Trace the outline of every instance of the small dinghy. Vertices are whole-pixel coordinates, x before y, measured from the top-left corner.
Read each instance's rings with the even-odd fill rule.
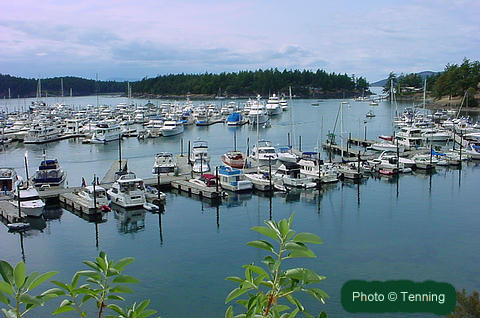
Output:
[[[146,202],[143,206],[144,209],[148,211],[158,211],[159,209],[160,208],[156,205],[148,202]]]

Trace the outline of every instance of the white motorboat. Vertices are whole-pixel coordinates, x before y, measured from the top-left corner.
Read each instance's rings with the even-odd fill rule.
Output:
[[[184,127],[183,123],[177,121],[169,120],[165,121],[162,128],[160,128],[160,132],[164,137],[173,136],[180,134],[184,132]]]
[[[24,139],[24,144],[39,144],[54,141],[60,140],[62,138],[61,131],[57,127],[50,125],[39,125],[31,129],[30,129]]]
[[[192,146],[192,150],[190,156],[190,161],[194,163],[197,159],[201,159],[204,160],[208,162],[210,161],[210,158],[208,152],[208,141],[197,140],[193,142]]]
[[[269,116],[276,116],[281,114],[282,113],[282,109],[280,105],[280,101],[278,96],[275,95],[277,94],[273,94],[267,101],[265,108]]]
[[[95,128],[92,136],[90,140],[86,140],[87,142],[101,144],[120,139],[122,134],[122,130],[120,126],[116,124],[112,123],[98,123]]]
[[[383,142],[375,143],[368,147],[368,149],[379,151],[396,152],[397,150],[397,145],[394,144],[390,142],[385,141]],[[400,146],[399,144],[398,149],[399,152],[404,152],[404,146]]]
[[[196,173],[200,173],[202,174],[206,172],[210,172],[211,169],[208,160],[199,158],[194,160],[192,167],[192,171]]]
[[[242,191],[248,191],[253,188],[253,184],[251,180],[247,180],[242,170],[233,168],[228,166],[221,166],[218,173],[219,179],[219,183],[222,188],[228,190],[235,192]]]
[[[283,97],[279,100],[279,104],[282,110],[283,111],[287,111],[288,109],[288,103]]]
[[[246,157],[244,153],[240,151],[228,151],[224,154],[223,154],[221,158],[223,163],[233,168],[242,169],[246,166],[247,160],[246,162]]]
[[[32,179],[33,183],[35,187],[41,187],[42,185],[57,186],[63,186],[66,179],[66,174],[60,166],[57,159],[51,159],[47,160],[44,156],[44,160],[42,160],[35,174]]]
[[[249,123],[252,124],[263,124],[268,121],[269,117],[267,111],[266,113],[265,106],[259,101],[253,101],[250,106],[250,109],[248,115]]]
[[[465,154],[469,155],[472,159],[476,160],[480,160],[480,146],[475,145],[473,144],[469,144],[467,148],[467,149],[463,150],[465,151]]]
[[[303,188],[311,188],[316,186],[316,183],[313,182],[312,178],[308,177],[302,177],[300,174],[300,166],[296,163],[289,162],[285,162],[279,166],[277,170],[273,173],[272,177],[273,177],[275,183],[279,183],[284,186],[290,187]]]
[[[338,167],[338,173],[345,179],[358,180],[362,178],[363,176],[361,172],[359,171],[358,166],[356,166],[354,162],[350,164],[343,164]]]
[[[330,163],[323,163],[319,158],[318,153],[314,152],[304,152],[301,159],[299,160],[298,164],[300,167],[300,174],[303,176],[309,177],[321,183],[332,183],[338,181],[338,171],[337,167]]]
[[[108,206],[108,201],[105,188],[99,186],[95,186],[95,190],[92,184],[88,186],[80,188],[82,189],[76,194],[86,203],[89,209],[96,209],[94,208],[100,209],[104,206]]]
[[[145,190],[143,182],[143,179],[139,178],[132,172],[127,172],[119,177],[113,184],[111,189],[107,191],[112,203],[124,208],[143,207],[146,201],[145,196]]]
[[[252,158],[258,161],[258,165],[266,165],[271,164],[275,164],[275,163],[278,158],[277,154],[274,147],[272,145],[270,141],[264,140],[259,140],[257,144],[258,145],[255,145],[252,151],[251,158]]]
[[[39,217],[42,215],[45,205],[45,203],[40,199],[37,191],[34,187],[30,186],[29,188],[23,189],[20,188],[20,196],[19,196],[16,188],[13,189],[13,200],[9,201],[18,209],[18,201],[20,201],[20,208],[22,212],[28,216]]]
[[[292,147],[290,146],[286,146],[288,147],[279,147],[277,153],[277,159],[282,162],[288,162],[295,163],[298,161],[299,157],[295,154],[292,151]]]
[[[152,174],[163,174],[174,173],[177,166],[173,154],[168,152],[160,152],[155,155],[155,159],[152,171]]]
[[[417,168],[420,169],[429,170],[435,168],[435,167],[437,163],[437,159],[432,156],[434,155],[418,155],[418,154],[412,157],[412,158],[415,162]]]
[[[273,185],[274,187],[273,179],[271,182],[268,174],[257,172],[259,173],[253,173],[245,174],[245,177],[253,183],[253,187],[257,190],[262,191],[269,191],[273,190]]]

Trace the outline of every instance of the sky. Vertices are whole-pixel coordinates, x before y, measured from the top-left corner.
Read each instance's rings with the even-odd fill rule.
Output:
[[[173,73],[214,73],[271,68],[286,69],[323,69],[327,71],[364,77],[371,82],[386,78],[390,72],[403,73],[443,70],[447,63],[461,63],[463,59],[480,60],[480,0],[405,0],[401,1],[383,0],[345,1],[299,0],[295,1],[271,0],[194,0],[190,1],[136,0],[0,0],[0,73],[32,78],[62,76],[77,76],[94,79],[97,72],[99,79],[138,80],[142,78]]]

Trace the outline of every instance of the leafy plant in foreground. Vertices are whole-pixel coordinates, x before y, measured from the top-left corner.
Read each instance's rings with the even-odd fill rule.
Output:
[[[100,252],[99,256],[93,261],[82,262],[93,270],[84,270],[76,272],[73,277],[70,284],[64,283],[57,281],[51,281],[56,285],[62,289],[68,298],[64,299],[53,314],[58,314],[71,311],[75,311],[82,317],[86,317],[87,313],[82,308],[83,304],[92,298],[95,302],[98,310],[98,317],[102,318],[105,308],[108,308],[120,315],[107,317],[136,317],[140,318],[149,317],[157,312],[154,310],[146,310],[150,300],[144,301],[137,306],[136,304],[124,311],[120,306],[109,302],[114,300],[121,301],[126,301],[123,297],[118,294],[134,292],[125,284],[136,283],[140,282],[135,278],[127,275],[123,275],[122,272],[126,266],[134,261],[134,258],[128,257],[115,262],[109,259],[104,252]],[[79,280],[82,276],[87,277],[88,284],[79,285]]]
[[[34,272],[27,276],[26,273],[26,267],[23,262],[19,262],[14,268],[8,263],[4,261],[0,261],[0,273],[3,279],[0,283],[0,302],[4,303],[8,307],[0,309],[6,318],[20,318],[36,307],[41,306],[48,300],[55,297],[62,292],[60,289],[54,288],[43,292],[37,296],[32,296],[30,292],[49,279],[57,273],[53,271],[42,274]]]
[[[278,245],[276,249],[270,242],[263,240],[249,242],[248,245],[269,251],[271,255],[267,255],[262,262],[264,267],[257,266],[253,264],[243,266],[245,270],[245,278],[235,277],[227,277],[227,279],[238,283],[238,287],[232,290],[226,298],[225,304],[234,300],[245,308],[246,312],[234,317],[262,317],[289,318],[296,317],[300,312],[309,317],[314,317],[304,307],[295,295],[301,292],[306,293],[322,303],[328,296],[323,290],[309,286],[313,283],[318,283],[327,278],[305,268],[294,268],[285,270],[281,268],[282,262],[288,259],[304,257],[316,257],[315,253],[305,244],[322,244],[321,240],[317,235],[310,233],[297,233],[291,229],[293,214],[287,219],[283,219],[278,223],[274,221],[265,221],[265,226],[252,227],[253,230],[274,240]],[[234,318],[233,308],[231,304],[226,311],[225,318]],[[248,292],[248,298],[238,299],[238,298]],[[326,317],[325,311],[317,317]],[[293,305],[292,309],[286,303]]]

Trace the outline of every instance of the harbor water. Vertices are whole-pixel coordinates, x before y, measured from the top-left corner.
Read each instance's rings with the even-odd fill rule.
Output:
[[[6,227],[0,227],[1,259],[14,263],[24,259],[29,271],[59,270],[56,280],[68,281],[75,271],[86,268],[80,261],[94,258],[102,250],[114,259],[132,256],[137,260],[126,268],[128,273],[142,282],[133,288],[136,293],[126,297],[129,302],[151,299],[151,305],[163,318],[197,317],[223,317],[226,307],[223,300],[236,285],[224,279],[228,276],[243,276],[242,265],[254,262],[259,265],[265,254],[245,244],[261,237],[250,228],[270,218],[277,220],[295,213],[294,229],[300,232],[311,232],[320,236],[325,244],[312,247],[318,257],[314,259],[302,259],[285,264],[289,267],[302,265],[328,278],[317,286],[331,295],[324,306],[305,296],[305,307],[313,313],[326,311],[329,317],[347,317],[340,304],[340,289],[345,282],[352,279],[373,280],[409,279],[415,281],[436,280],[450,283],[457,289],[477,290],[480,285],[480,256],[478,252],[480,215],[476,198],[480,184],[480,162],[465,162],[462,169],[439,167],[432,173],[415,172],[394,178],[367,178],[359,184],[347,182],[324,186],[320,189],[295,190],[287,194],[277,193],[271,197],[254,193],[228,196],[218,205],[168,192],[164,214],[154,214],[141,210],[109,212],[102,222],[89,222],[59,207],[48,206],[44,218],[34,220],[34,228],[24,234],[9,233]],[[238,149],[246,152],[248,137],[250,152],[257,138],[257,128],[246,125],[235,128],[221,123],[206,127],[189,126],[181,136],[149,139],[125,138],[122,142],[122,157],[128,159],[128,167],[142,178],[151,177],[154,155],[159,152],[186,153],[188,142],[200,138],[208,141],[212,167],[221,164],[220,156],[227,150],[233,149],[233,139],[236,134]],[[12,144],[0,152],[0,166],[16,168],[19,174],[25,176],[24,155],[27,150],[30,174],[37,168],[45,148],[49,158],[57,158],[67,174],[68,186],[80,186],[82,177],[91,182],[95,174],[101,178],[118,155],[118,143],[98,144],[82,144],[80,139],[70,139],[39,145]],[[286,145],[290,134],[293,145],[303,150],[312,151],[321,145],[330,131],[340,132],[340,119],[337,115],[341,100],[325,100],[312,107],[312,100],[294,100],[289,110],[271,121],[271,128],[259,128],[259,139],[269,139],[274,145]],[[343,126],[347,136],[371,139],[392,134],[392,117],[396,107],[387,102],[380,102],[378,107],[350,100],[343,108]],[[96,103],[95,97],[66,98],[65,103],[76,107]],[[100,103],[113,106],[127,99],[118,97],[100,97]],[[10,110],[24,106],[24,100],[8,104]],[[393,314],[369,315],[369,317],[403,317],[407,315]],[[54,299],[50,305],[39,310],[45,314],[53,310]],[[366,119],[365,114],[373,108],[376,117]],[[409,317],[428,317],[424,314],[408,314]],[[348,317],[362,317],[366,315],[348,313]],[[134,100],[140,105],[146,104],[146,100]]]

